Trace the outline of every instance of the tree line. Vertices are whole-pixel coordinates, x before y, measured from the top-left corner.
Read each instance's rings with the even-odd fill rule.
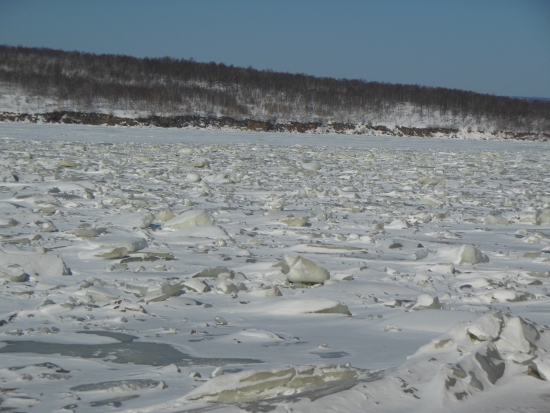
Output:
[[[106,106],[108,110],[145,111],[154,115],[190,115],[220,117],[227,116],[237,119],[251,119],[276,123],[295,122],[344,122],[358,124],[392,123],[403,126],[407,122],[419,121],[429,126],[473,127],[482,130],[490,129],[523,132],[550,132],[550,102],[490,95],[454,89],[319,77],[237,67],[220,63],[199,63],[192,59],[158,58],[138,58],[129,56],[71,52],[41,48],[0,46],[0,84],[24,91],[27,95],[57,100],[59,105],[90,113]]]

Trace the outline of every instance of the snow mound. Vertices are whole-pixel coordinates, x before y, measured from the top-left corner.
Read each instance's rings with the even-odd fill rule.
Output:
[[[534,379],[546,380],[550,378],[549,359],[546,352],[550,349],[550,338],[546,337],[550,329],[533,324],[519,317],[512,317],[501,312],[487,314],[472,322],[459,323],[446,333],[423,346],[396,371],[385,377],[380,384],[374,384],[375,387],[389,385],[391,380],[398,378],[403,384],[427,410],[444,409],[452,403],[474,397],[479,393],[493,391],[496,387],[513,385],[518,376],[530,376]]]
[[[213,220],[210,214],[203,210],[189,210],[176,217],[173,218],[165,222],[164,227],[169,229],[176,230],[180,230],[194,227],[203,226],[208,226],[213,224]]]
[[[471,245],[464,245],[456,247],[445,247],[437,249],[433,254],[428,252],[425,256],[427,261],[441,263],[452,263],[456,265],[465,264],[475,265],[489,262],[489,257],[477,248]],[[417,259],[423,259],[421,255],[417,255]]]
[[[237,339],[242,342],[279,342],[284,341],[284,338],[273,332],[254,328],[249,328],[251,329],[246,329],[234,334],[229,335],[228,338]]]
[[[269,314],[286,316],[293,315],[316,314],[328,314],[351,315],[347,306],[336,300],[326,298],[314,297],[316,298],[290,299],[285,299],[277,298],[276,304],[262,305],[262,310]]]
[[[114,225],[123,227],[134,228],[148,228],[155,218],[152,213],[145,213],[137,212],[135,213],[128,213],[116,216],[117,217],[111,217],[110,220]]]
[[[484,218],[484,223],[488,225],[508,225],[509,221],[501,215],[496,215],[490,214]]]
[[[305,227],[308,223],[308,217],[304,216],[302,217],[290,217],[283,220],[281,222],[289,226],[301,227]]]
[[[117,248],[123,248],[127,250],[127,252],[136,252],[148,247],[148,243],[146,239],[139,237],[125,236],[114,236],[109,235],[100,237],[97,241],[89,241],[90,245],[100,248],[106,248],[110,249]]]

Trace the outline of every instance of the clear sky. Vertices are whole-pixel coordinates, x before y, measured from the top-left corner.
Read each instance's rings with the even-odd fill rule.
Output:
[[[501,95],[550,98],[550,0],[271,0],[87,0],[0,0],[0,44],[155,57],[193,58],[203,62],[213,61],[254,68],[341,78],[358,78],[373,81],[447,87]]]

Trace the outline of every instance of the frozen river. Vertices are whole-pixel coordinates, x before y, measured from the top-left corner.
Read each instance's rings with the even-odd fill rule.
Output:
[[[173,143],[198,144],[249,144],[283,146],[302,145],[316,147],[343,147],[369,149],[461,150],[494,151],[550,151],[550,144],[543,142],[500,141],[424,138],[367,136],[332,134],[264,133],[230,131],[148,128],[135,128],[45,124],[1,123],[0,128],[0,138],[14,138],[22,140],[60,140],[100,142],[133,142],[166,144]]]
[[[241,411],[309,412],[546,411],[550,373],[550,304],[550,143],[292,134],[0,123],[0,376],[1,380],[0,411],[60,412],[130,411],[134,412]]]

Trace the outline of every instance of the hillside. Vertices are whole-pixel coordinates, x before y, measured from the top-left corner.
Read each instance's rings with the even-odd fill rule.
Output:
[[[102,55],[46,49],[0,46],[0,113],[0,120],[20,120],[71,123],[229,128],[275,131],[358,133],[426,136],[472,134],[547,140],[550,136],[550,102],[497,96],[451,89],[317,77],[229,66],[222,63],[199,63],[192,60],[165,58],[154,59],[115,55]]]

